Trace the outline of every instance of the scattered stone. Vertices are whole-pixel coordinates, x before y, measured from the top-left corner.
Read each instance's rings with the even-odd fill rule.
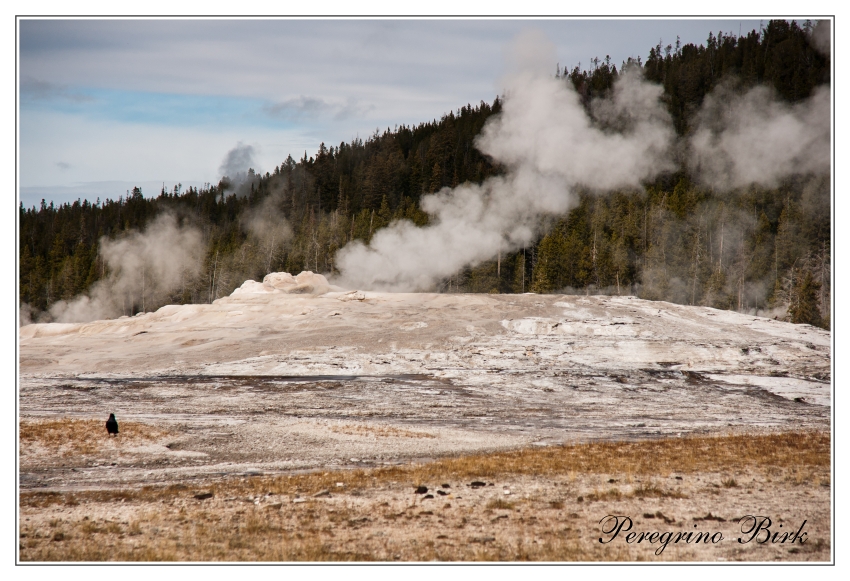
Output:
[[[438,495],[445,496],[449,494],[451,494],[442,490],[438,490],[436,491]]]
[[[273,510],[278,510],[282,508],[282,503],[275,503],[273,504],[267,505],[266,509]]]
[[[486,483],[481,481],[472,481],[469,486],[473,488],[478,488],[486,486]]]
[[[450,484],[446,483],[442,483],[444,484],[441,484],[441,487],[446,489],[450,488]]]
[[[431,494],[428,494],[423,497],[423,501],[425,499],[432,499],[435,497]]]
[[[211,492],[202,492],[197,494],[196,495],[195,493],[194,498],[198,500],[205,500],[213,497],[215,495]]]
[[[336,487],[344,487],[344,483],[342,482],[337,482],[336,485]]]
[[[710,511],[706,516],[702,517],[696,517],[692,520],[697,521],[708,521],[710,520],[720,522],[726,522],[726,519],[718,516],[712,515]]]
[[[423,485],[419,485],[415,490],[415,494],[425,494],[428,492],[428,488]]]
[[[327,488],[313,495],[313,497],[319,497],[330,496],[330,492]]]
[[[510,495],[511,493],[512,492],[508,489],[504,489],[503,492],[506,495]]]
[[[671,524],[676,522],[674,518],[665,516],[661,511],[656,511],[655,516],[661,519],[663,519],[666,524]]]

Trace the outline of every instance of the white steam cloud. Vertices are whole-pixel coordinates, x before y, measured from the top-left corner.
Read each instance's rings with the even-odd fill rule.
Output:
[[[794,175],[828,175],[830,170],[830,92],[828,87],[818,87],[808,100],[792,105],[780,102],[769,87],[757,87],[742,95],[735,95],[729,87],[722,86],[707,96],[699,115],[697,128],[690,141],[691,151],[691,167],[702,184],[723,190],[758,184],[767,187],[775,187],[784,179]]]
[[[262,263],[266,272],[270,273],[274,261],[278,252],[289,239],[293,238],[293,230],[281,209],[282,199],[282,194],[281,190],[276,190],[256,206],[247,210],[241,218],[241,224],[243,228],[249,235],[249,239],[257,248],[262,258]]]
[[[419,228],[409,221],[399,221],[376,233],[369,246],[355,240],[338,252],[336,260],[341,273],[340,284],[351,287],[397,291],[426,290],[464,266],[492,259],[500,251],[511,251],[533,242],[544,216],[567,212],[576,202],[575,188],[579,186],[601,191],[640,186],[641,182],[673,168],[671,148],[675,135],[670,117],[660,100],[663,88],[643,82],[638,74],[625,74],[616,84],[610,100],[593,103],[593,118],[589,117],[572,86],[547,74],[555,58],[551,44],[535,32],[520,35],[511,52],[513,70],[505,80],[507,89],[501,114],[489,120],[475,145],[507,168],[506,175],[488,179],[480,185],[467,184],[423,197],[421,207],[433,217],[428,227]]]
[[[142,232],[133,232],[119,239],[111,240],[105,237],[101,239],[99,252],[109,270],[107,277],[98,281],[86,294],[80,295],[69,301],[59,301],[50,308],[50,315],[55,322],[84,322],[115,317],[128,313],[133,306],[143,310],[152,310],[167,301],[169,294],[175,292],[199,273],[203,251],[202,235],[196,228],[178,225],[177,221],[171,214],[161,214]]]
[[[336,257],[341,285],[379,290],[402,291],[427,290],[464,267],[495,258],[499,251],[509,252],[534,242],[545,216],[566,213],[574,204],[576,187],[602,192],[638,186],[663,172],[679,169],[673,158],[675,134],[670,116],[661,101],[663,88],[643,81],[636,70],[620,76],[610,98],[592,102],[589,116],[569,82],[552,78],[548,72],[555,61],[554,47],[542,33],[528,31],[519,37],[507,53],[509,75],[503,80],[507,88],[501,114],[489,119],[475,145],[507,169],[504,176],[489,179],[480,185],[467,184],[423,197],[420,206],[433,217],[424,229],[402,220],[376,233],[368,246],[356,240],[340,250]],[[790,176],[822,176],[830,173],[830,88],[820,86],[808,100],[794,105],[781,102],[769,87],[757,87],[740,96],[724,84],[705,98],[692,136],[678,143],[689,152],[688,168],[698,181],[721,191],[755,184],[772,188]],[[820,50],[829,50],[829,26],[820,22],[812,39]]]

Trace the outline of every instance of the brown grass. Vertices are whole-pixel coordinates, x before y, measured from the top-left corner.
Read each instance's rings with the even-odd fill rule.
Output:
[[[106,432],[105,420],[79,420],[64,418],[60,419],[21,421],[19,425],[20,439],[22,446],[40,445],[57,450],[64,455],[77,454],[93,454],[99,452],[104,446],[129,441],[137,443],[156,440],[169,436],[168,432],[140,422],[128,421],[119,422],[119,436],[111,436]]]
[[[492,500],[485,506],[489,509],[514,510],[515,504],[500,498]]]
[[[78,498],[109,502],[117,499],[155,501],[172,498],[177,494],[193,495],[208,490],[219,496],[269,493],[311,495],[323,490],[335,490],[339,481],[347,491],[398,481],[414,487],[422,483],[441,482],[451,479],[464,481],[493,479],[505,475],[532,475],[542,477],[574,477],[574,473],[595,474],[662,475],[712,471],[722,467],[724,472],[745,468],[789,471],[800,476],[808,468],[830,467],[830,434],[820,432],[796,432],[767,435],[741,435],[679,438],[634,442],[588,443],[557,447],[525,449],[514,451],[443,459],[428,463],[373,469],[330,472],[315,472],[288,476],[256,477],[223,481],[209,486],[176,484],[166,487],[146,487],[134,490],[91,491],[78,493]],[[28,492],[21,494],[21,505],[43,505],[66,502],[68,494]],[[674,492],[638,488],[635,496],[676,497]]]
[[[423,465],[268,477],[236,478],[205,486],[198,484],[69,494],[21,492],[22,515],[59,515],[40,524],[22,523],[21,559],[40,561],[203,561],[514,560],[641,560],[653,555],[621,546],[578,541],[572,520],[580,506],[596,511],[605,509],[601,502],[620,503],[632,499],[684,499],[687,495],[656,480],[674,475],[731,473],[757,475],[766,482],[795,486],[794,477],[818,490],[830,464],[830,434],[820,433],[787,434],[688,438],[626,443],[594,443],[444,459]],[[483,500],[477,509],[452,507],[452,496],[425,501],[412,493],[415,484],[453,482],[450,492],[466,497],[472,493],[462,482],[524,476],[558,482],[554,498],[503,499],[498,487],[478,489]],[[632,477],[652,476],[639,485],[586,490],[579,505],[576,474],[605,482],[612,474],[629,483]],[[329,503],[311,496],[320,490],[329,490],[342,499]],[[401,500],[378,494],[379,490],[403,491]],[[86,516],[115,514],[118,507],[126,508],[131,517]],[[394,530],[422,531],[404,539],[397,539]],[[195,493],[213,491],[212,500],[194,500]],[[741,485],[729,486],[715,489],[741,495]],[[665,558],[698,558],[688,553],[669,553]],[[675,522],[659,511],[656,520]],[[298,497],[307,501],[296,504],[290,499]],[[493,509],[511,512],[494,515]],[[358,500],[359,495],[377,500]]]
[[[334,432],[348,435],[359,436],[391,437],[398,438],[434,438],[437,437],[429,433],[409,430],[388,426],[339,425],[331,425],[330,429]]]

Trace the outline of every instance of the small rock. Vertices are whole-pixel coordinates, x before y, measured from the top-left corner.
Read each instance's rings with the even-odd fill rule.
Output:
[[[442,490],[438,490],[436,491],[438,495],[445,496],[450,494]]]
[[[344,487],[344,483],[342,482],[337,482],[336,485],[336,487]]]
[[[302,503],[306,502],[306,499],[302,498],[294,498],[292,501],[292,503]]]
[[[428,494],[423,497],[423,501],[425,499],[432,499],[435,497],[431,494]]]
[[[446,489],[450,488],[450,484],[446,483],[442,483],[444,484],[441,484],[441,487]]]
[[[202,500],[208,499],[213,497],[215,495],[211,492],[200,492],[202,493],[195,494],[194,497],[195,499]]]
[[[330,491],[327,489],[325,489],[313,495],[315,497],[331,496],[330,495]]]
[[[356,463],[360,462],[360,460],[356,458],[351,458],[350,461]]]
[[[266,509],[273,510],[278,510],[282,508],[282,503],[275,503],[273,504],[267,505]]]
[[[428,492],[428,488],[423,485],[419,485],[415,490],[415,494],[424,494]]]
[[[478,488],[486,486],[486,483],[481,481],[472,481],[469,486],[473,488]]]

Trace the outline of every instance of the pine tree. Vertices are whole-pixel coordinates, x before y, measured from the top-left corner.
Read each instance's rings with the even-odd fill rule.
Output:
[[[807,270],[803,274],[798,276],[792,289],[791,303],[788,310],[790,321],[796,324],[807,324],[815,326],[822,326],[823,322],[820,312],[820,303],[819,294],[821,285],[814,278],[811,272]]]

